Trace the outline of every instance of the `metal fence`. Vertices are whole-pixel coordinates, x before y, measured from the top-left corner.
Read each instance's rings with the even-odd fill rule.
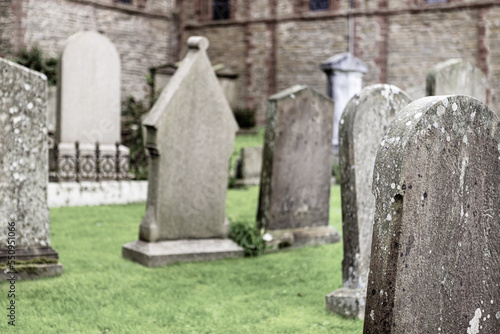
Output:
[[[74,151],[68,152],[61,151],[59,144],[56,142],[50,150],[49,157],[49,180],[52,182],[63,182],[72,181],[76,182],[85,181],[118,180],[127,180],[132,178],[132,174],[129,173],[130,167],[130,155],[121,152],[119,143],[115,144],[113,151],[108,150],[102,151],[98,142],[90,149],[82,149],[80,143],[75,141]]]

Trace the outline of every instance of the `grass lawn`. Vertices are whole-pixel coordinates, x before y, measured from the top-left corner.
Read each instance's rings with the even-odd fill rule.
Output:
[[[263,333],[362,333],[362,321],[348,320],[329,314],[325,308],[325,295],[341,286],[342,243],[301,249],[249,258],[231,259],[205,263],[186,263],[157,268],[147,268],[121,257],[121,248],[123,244],[137,239],[139,225],[145,210],[145,204],[133,205],[51,209],[51,244],[59,253],[65,271],[62,276],[34,281],[16,281],[16,328],[7,328],[8,285],[4,282],[0,286],[4,312],[0,326],[0,333],[16,332],[23,333]],[[227,213],[231,220],[254,224],[258,194],[258,187],[228,190]],[[331,210],[331,224],[341,230],[341,216],[339,186],[332,187]]]

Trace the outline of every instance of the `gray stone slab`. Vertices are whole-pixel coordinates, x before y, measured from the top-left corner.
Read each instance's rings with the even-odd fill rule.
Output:
[[[25,260],[47,256],[57,258],[57,254],[50,246],[50,221],[47,200],[48,168],[47,109],[47,78],[42,74],[28,69],[3,59],[0,59],[0,168],[0,218],[3,228],[0,229],[0,255],[2,263],[7,261],[8,255],[7,243],[15,247],[15,254]]]
[[[266,128],[258,212],[257,217],[258,226],[269,231],[328,226],[329,215],[330,184],[332,161],[332,148],[331,139],[334,104],[331,99],[306,86],[294,86],[275,95],[269,99],[266,120]]]
[[[340,133],[339,160],[341,182],[343,234],[344,258],[342,263],[343,289],[362,289],[366,290],[368,277],[373,221],[375,210],[375,199],[371,192],[374,162],[380,141],[393,118],[400,110],[411,102],[410,97],[396,86],[384,84],[377,84],[365,88],[358,94],[354,96],[348,104],[340,122]],[[337,310],[343,304],[335,300],[334,294],[326,302],[333,302],[336,307],[327,305],[328,309]],[[363,317],[364,313],[348,310],[340,314],[348,314]],[[348,302],[345,307],[352,307]],[[358,295],[353,291],[352,296]]]
[[[381,143],[374,168],[373,191],[376,198],[376,208],[364,328],[364,333],[446,333],[500,333],[500,228],[500,120],[486,105],[471,97],[458,95],[430,97],[417,100],[398,113]]]
[[[331,226],[321,226],[317,227],[312,227],[288,229],[270,230],[267,233],[271,236],[271,240],[266,242],[269,252],[288,248],[292,249],[307,246],[313,246],[330,243],[335,243],[340,241],[340,234]]]
[[[156,242],[147,242],[139,240],[123,245],[122,252],[123,257],[140,263],[145,266],[152,267],[163,266],[179,262],[210,261],[219,259],[240,257],[244,255],[244,249],[239,246],[231,240],[227,239],[202,239],[198,240],[180,240]]]
[[[262,159],[263,147],[261,146],[259,147],[248,147],[242,148],[240,152],[240,156],[236,164],[236,179],[235,181],[237,185],[259,185],[262,166]]]
[[[466,95],[477,98],[484,103],[486,102],[487,82],[486,76],[480,69],[469,62],[462,59],[451,59],[436,65],[428,72],[426,80],[426,96],[432,96],[458,94]]]
[[[354,318],[363,319],[365,311],[366,299],[366,289],[364,288],[353,289],[347,288],[340,288],[325,296],[326,302],[327,310],[332,313],[341,315],[347,318]]]

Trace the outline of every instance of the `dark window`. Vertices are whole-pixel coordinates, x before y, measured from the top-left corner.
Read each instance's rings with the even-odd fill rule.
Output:
[[[225,20],[230,19],[230,0],[213,0],[213,20]]]
[[[328,10],[329,8],[329,0],[310,0],[310,10]]]
[[[116,0],[117,3],[128,4],[132,4],[132,0]]]
[[[434,3],[446,3],[449,1],[447,0],[425,0],[425,3],[433,4]]]

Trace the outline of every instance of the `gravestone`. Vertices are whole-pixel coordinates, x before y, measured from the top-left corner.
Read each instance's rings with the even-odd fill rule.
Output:
[[[235,185],[239,186],[260,185],[260,177],[262,165],[262,158],[263,146],[257,147],[247,147],[241,148],[240,155],[236,163],[236,176]]]
[[[374,168],[373,191],[376,198],[376,208],[364,328],[364,333],[437,333],[500,333],[500,228],[500,177],[500,120],[488,107],[478,100],[467,96],[457,95],[421,98],[398,113],[381,143]]]
[[[326,304],[329,311],[349,317],[363,318],[369,267],[373,221],[375,210],[375,200],[371,192],[373,168],[379,144],[390,122],[399,111],[412,101],[407,94],[395,86],[386,84],[377,84],[365,88],[351,99],[346,108],[340,121],[339,156],[341,183],[344,259],[342,263],[343,287],[331,293],[326,296]]]
[[[333,147],[336,153],[339,142],[339,123],[345,107],[351,98],[362,89],[362,77],[368,70],[367,66],[359,59],[350,53],[341,53],[331,57],[321,64],[320,68],[324,71],[327,76],[328,84],[327,93],[335,102],[335,106],[332,137]]]
[[[100,179],[115,179],[117,166],[113,160],[105,157],[116,155],[117,151],[115,144],[121,142],[120,119],[121,115],[120,86],[120,57],[115,47],[107,37],[95,31],[86,31],[76,33],[68,38],[59,59],[56,140],[59,144],[59,170],[64,171],[70,167],[62,157],[66,155],[72,158],[76,156],[75,141],[80,144],[80,157],[86,156],[85,166],[80,171],[86,173],[76,177],[77,171],[68,171],[59,178],[70,181],[76,179],[94,179],[96,173],[101,172]],[[127,147],[120,145],[118,149],[120,156],[128,156],[130,151]],[[119,170],[124,173],[128,173],[128,163],[123,163],[124,170]],[[100,155],[96,156],[95,143],[99,143]],[[97,169],[97,162],[100,162],[103,168]]]
[[[123,246],[123,256],[147,266],[159,266],[181,261],[210,260],[243,255],[243,249],[227,238],[228,226],[225,216],[225,207],[229,162],[238,128],[234,117],[209,61],[206,51],[209,41],[203,37],[189,37],[188,42],[188,52],[180,67],[169,82],[156,103],[143,121],[146,131],[145,145],[152,158],[149,168],[149,183],[146,213],[139,227],[139,240]]]
[[[486,104],[486,91],[487,82],[486,77],[480,69],[472,64],[462,59],[450,59],[450,60],[437,64],[428,72],[426,80],[426,96],[432,96],[458,94],[467,95],[478,99]]]
[[[276,247],[299,246],[336,242],[340,239],[338,232],[329,226],[330,183],[332,166],[332,145],[331,141],[334,105],[331,99],[306,86],[296,85],[270,97],[268,101],[265,138],[257,218],[258,226],[267,230],[273,237],[271,245]]]
[[[33,278],[58,274],[62,273],[62,265],[58,264],[58,254],[50,245],[50,222],[47,201],[48,167],[47,112],[47,79],[44,75],[0,58],[0,94],[2,103],[0,103],[0,128],[2,133],[0,140],[0,215],[2,222],[0,233],[0,263],[4,264],[13,260],[19,264],[13,266],[21,272],[15,274],[16,278]],[[0,272],[1,278],[10,277],[11,273],[3,268]],[[46,264],[34,264],[43,257]],[[22,266],[19,261],[32,262]]]

